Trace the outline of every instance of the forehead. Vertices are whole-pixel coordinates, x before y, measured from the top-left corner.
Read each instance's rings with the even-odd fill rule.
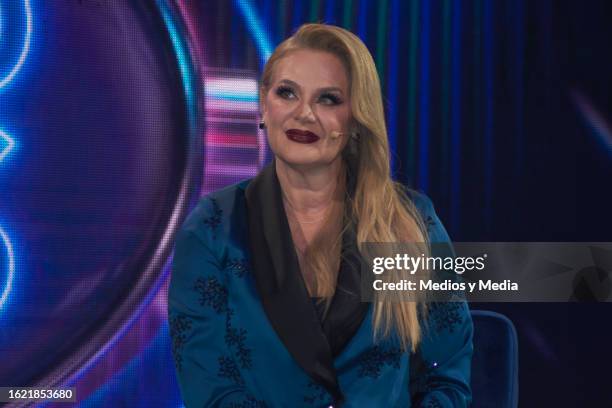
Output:
[[[289,79],[297,83],[302,86],[321,87],[330,87],[335,86],[345,90],[348,88],[348,78],[346,70],[341,60],[335,55],[328,52],[313,50],[297,50],[290,53],[278,61],[274,69],[273,77],[275,82],[285,79]]]

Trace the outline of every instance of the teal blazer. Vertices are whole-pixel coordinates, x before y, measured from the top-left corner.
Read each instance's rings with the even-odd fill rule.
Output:
[[[416,353],[403,352],[393,336],[374,342],[372,334],[372,305],[355,296],[355,271],[343,261],[338,277],[338,286],[329,313],[323,318],[309,297],[301,276],[280,194],[280,189],[273,166],[269,166],[257,176],[203,197],[185,221],[177,236],[168,299],[169,321],[173,355],[180,388],[186,407],[465,407],[471,402],[470,375],[473,327],[466,302],[431,303],[423,339]],[[450,242],[447,233],[435,213],[431,201],[422,193],[408,192],[426,223],[431,242]]]

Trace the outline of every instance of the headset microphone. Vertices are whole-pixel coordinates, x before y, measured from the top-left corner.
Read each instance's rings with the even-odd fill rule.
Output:
[[[344,134],[338,131],[332,131],[330,134],[330,138],[332,139],[336,139],[343,135]]]

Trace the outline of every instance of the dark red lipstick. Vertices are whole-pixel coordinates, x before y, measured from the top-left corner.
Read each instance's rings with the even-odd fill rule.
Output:
[[[295,129],[290,129],[285,132],[288,138],[294,142],[308,144],[316,142],[320,139],[319,136],[312,132],[303,130]]]

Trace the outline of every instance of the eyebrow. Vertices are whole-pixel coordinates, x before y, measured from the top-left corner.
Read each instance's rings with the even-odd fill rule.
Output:
[[[324,88],[320,88],[316,91],[320,92],[339,91],[337,92],[343,93],[342,89],[338,87],[322,87]],[[293,86],[297,88],[301,89],[300,85],[293,81],[288,79],[283,79],[278,82],[280,83],[285,83]]]

